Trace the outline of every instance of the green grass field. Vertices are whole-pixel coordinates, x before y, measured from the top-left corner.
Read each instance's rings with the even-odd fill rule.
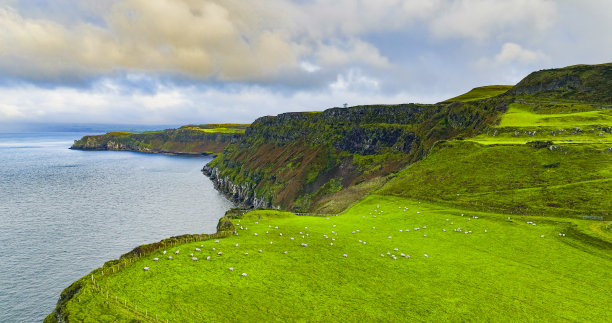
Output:
[[[604,242],[588,229],[595,221],[514,216],[460,210],[398,197],[372,195],[337,217],[300,217],[276,211],[253,211],[234,221],[238,234],[224,239],[190,243],[167,249],[167,256],[160,251],[145,257],[119,272],[96,280],[102,292],[89,286],[80,292],[67,306],[71,319],[77,321],[127,321],[132,319],[182,321],[258,321],[281,320],[330,321],[396,321],[401,320],[450,321],[611,321],[609,305],[612,301],[612,281],[606,278],[612,269],[612,243]],[[190,252],[200,260],[191,260]]]
[[[612,143],[612,109],[606,108],[596,109],[595,105],[583,104],[527,104],[513,103],[502,117],[498,125],[486,132],[468,140],[485,144],[523,144],[530,141],[539,140],[552,141],[556,143],[586,143],[591,144],[595,143],[606,144]]]

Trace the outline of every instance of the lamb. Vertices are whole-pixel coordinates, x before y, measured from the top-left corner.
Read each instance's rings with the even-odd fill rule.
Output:
[[[157,258],[152,259],[155,261],[158,261],[160,259],[156,257]]]
[[[196,248],[194,249],[198,252],[202,250],[200,248]]]
[[[149,269],[149,267],[144,267],[144,269],[143,267],[144,271],[148,271]]]
[[[165,249],[163,252],[163,254],[164,256],[167,252]]]
[[[179,254],[180,250],[178,250],[174,253],[176,254]]]
[[[245,277],[248,275],[245,273],[240,274],[244,277]]]
[[[197,261],[199,259],[196,257],[192,257],[193,262],[194,261]]]

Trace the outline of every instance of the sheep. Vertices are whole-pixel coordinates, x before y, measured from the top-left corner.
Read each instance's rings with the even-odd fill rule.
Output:
[[[282,236],[282,233],[279,233],[279,236]]]
[[[381,257],[384,257],[386,255],[382,254],[381,253]]]
[[[163,254],[164,256],[167,252],[165,249],[163,252]]]
[[[335,241],[335,238],[330,239],[333,241]]]
[[[206,260],[210,260],[210,256],[208,256],[207,255]]]
[[[248,275],[245,273],[240,274],[244,277],[245,277]]]
[[[289,239],[293,241],[295,239],[292,237]]]
[[[235,244],[235,247],[238,247],[239,245],[240,244]]]
[[[428,254],[424,254],[424,257],[428,258]]]
[[[347,254],[343,254],[343,258],[344,256],[345,258],[349,256]]]
[[[194,261],[197,261],[199,259],[196,257],[192,257],[193,262]]]
[[[396,251],[400,250],[397,248],[392,249],[395,251]]]
[[[192,253],[191,252],[190,257],[193,257],[195,255]]]
[[[260,253],[264,252],[260,249],[259,252]]]
[[[333,246],[333,242],[332,243],[331,241],[330,246]]]
[[[388,239],[392,239],[392,236],[388,236]]]
[[[196,250],[198,252],[202,250],[199,248],[195,248],[195,252]]]
[[[229,270],[232,271],[235,269],[232,267],[230,267]]]
[[[366,243],[366,241],[363,241],[364,246]]]
[[[158,261],[160,259],[156,257],[157,258],[152,259],[155,261]]]
[[[212,250],[215,251],[217,249],[213,247]]]
[[[247,253],[246,251],[245,256],[248,256],[248,252]]]
[[[401,230],[400,228],[399,232],[403,232],[402,228]]]
[[[376,227],[372,227],[373,231],[375,228]]]
[[[213,242],[218,243],[219,243],[219,240],[216,240]]]
[[[441,230],[444,232],[446,232],[446,230],[444,229]]]
[[[176,255],[179,254],[180,250],[177,250],[175,253]]]
[[[541,235],[541,238],[544,238],[545,236],[546,235]]]
[[[220,255],[224,254],[220,251],[216,254]]]
[[[283,254],[288,254],[288,251],[284,251]]]
[[[144,269],[143,267],[144,271],[148,271],[149,269],[149,267],[144,267]]]
[[[254,233],[254,236],[258,236],[258,233]]]
[[[307,228],[309,227],[305,227],[305,230],[309,229]]]
[[[335,228],[336,226],[336,224],[333,224],[335,225],[331,226]]]
[[[169,256],[168,259],[171,260],[173,259],[172,256]]]
[[[272,240],[271,242],[270,240],[270,244],[273,244]]]

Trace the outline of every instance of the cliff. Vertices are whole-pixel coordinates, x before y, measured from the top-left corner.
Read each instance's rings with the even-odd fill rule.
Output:
[[[595,65],[576,65],[563,68],[537,71],[532,73],[519,82],[516,86],[506,93],[518,98],[563,101],[577,101],[599,103],[612,103],[612,63]]]
[[[415,104],[359,106],[347,108],[333,108],[321,112],[287,113],[259,118],[247,130],[241,140],[226,147],[225,151],[203,169],[219,189],[234,201],[246,206],[337,213],[378,187],[393,173],[413,162],[422,159],[436,141],[472,136],[492,123],[501,112],[505,111],[506,101],[498,99],[491,99],[474,102],[454,102],[431,105]]]
[[[210,154],[215,154],[221,152],[229,144],[233,142],[237,142],[242,135],[247,125],[225,124],[216,124],[212,125],[189,125],[181,127],[177,129],[169,129],[161,131],[156,131],[140,133],[112,132],[101,135],[84,136],[82,139],[78,140],[72,145],[71,149],[89,150],[111,150],[134,151],[152,153],[183,154],[193,155]]]

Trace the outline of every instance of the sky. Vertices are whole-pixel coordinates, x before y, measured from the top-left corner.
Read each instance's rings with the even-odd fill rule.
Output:
[[[579,64],[598,64],[612,61],[612,1],[608,0],[301,0],[104,0],[0,0],[0,124],[29,123],[193,124],[233,122],[250,123],[258,117],[292,111],[318,111],[343,105],[415,103],[435,103],[465,92],[476,86],[495,84],[515,84],[533,71]]]

